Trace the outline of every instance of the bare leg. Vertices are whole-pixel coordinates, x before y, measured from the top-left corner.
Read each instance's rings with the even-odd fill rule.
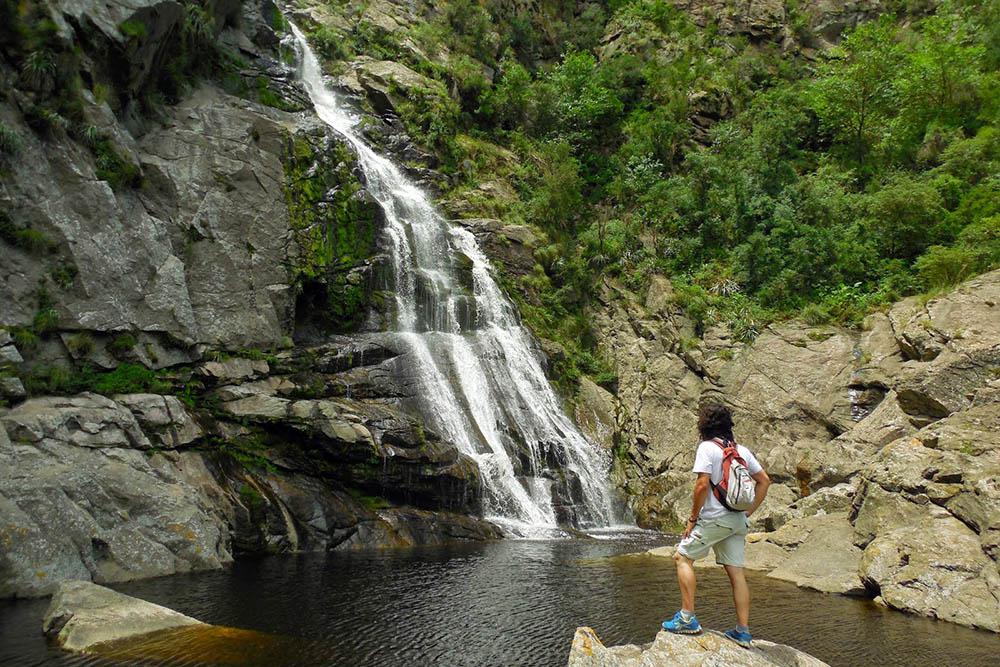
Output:
[[[682,600],[682,610],[693,613],[695,608],[696,578],[693,566],[693,561],[677,552],[673,556],[676,566],[678,579]]]
[[[744,568],[735,566],[725,565],[724,567],[731,583],[738,624],[744,626],[749,626],[750,596],[749,588],[744,575]]]

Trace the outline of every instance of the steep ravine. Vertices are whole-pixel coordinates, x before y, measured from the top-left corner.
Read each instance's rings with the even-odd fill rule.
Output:
[[[179,55],[205,19],[184,3],[145,1],[88,6],[54,0],[38,5],[52,16],[52,31],[32,35],[72,77],[25,75],[32,44],[3,45],[0,122],[18,137],[18,149],[0,156],[0,395],[7,404],[0,416],[0,597],[44,595],[66,577],[111,582],[222,566],[238,554],[398,545],[500,536],[496,527],[478,519],[481,483],[476,465],[404,407],[414,398],[415,384],[398,372],[401,350],[371,333],[382,328],[382,262],[371,241],[383,220],[362,187],[354,155],[311,114],[278,45],[284,25],[271,2],[215,3],[208,33],[240,62],[204,73]],[[752,343],[739,343],[721,326],[697,334],[661,276],[639,295],[608,279],[591,309],[599,349],[618,373],[615,393],[583,377],[572,400],[576,420],[591,438],[616,452],[615,472],[640,525],[674,531],[687,513],[696,406],[710,396],[735,407],[739,438],[754,448],[777,482],[755,522],[750,565],[812,589],[875,597],[890,607],[1000,632],[1000,272],[992,272],[930,300],[909,299],[869,318],[861,331],[787,323],[766,327]],[[431,155],[408,138],[392,110],[404,91],[432,84],[402,64],[362,58],[340,81],[370,112],[368,134],[426,184],[442,183]],[[535,265],[536,230],[487,217],[483,202],[506,193],[495,182],[444,203],[506,274],[529,274]],[[790,29],[776,3],[753,3],[753,16],[732,15],[726,29],[792,44]],[[814,4],[813,28],[832,38],[878,3]],[[302,2],[299,19],[328,20],[314,4]],[[330,322],[350,325],[352,336],[329,337]],[[371,18],[383,22],[388,3],[372,3]],[[191,79],[181,95],[171,87],[178,74]],[[54,93],[69,81],[72,100]],[[554,363],[561,351],[541,341]],[[689,3],[704,14],[716,3]]]
[[[330,329],[379,329],[376,246],[381,213],[363,191],[355,156],[313,116],[278,45],[286,24],[271,2],[217,4],[215,13],[171,1],[81,7],[72,3],[43,3],[14,27],[17,39],[4,45],[3,77],[13,84],[0,106],[5,131],[15,135],[17,150],[5,153],[0,178],[3,203],[0,320],[0,425],[0,597],[45,595],[60,579],[81,578],[110,582],[218,567],[242,554],[402,545],[500,537],[497,527],[480,519],[481,484],[477,465],[403,407],[416,388],[393,369],[400,351],[387,342],[330,335]],[[43,51],[59,63],[56,71],[28,77],[29,61]],[[198,67],[187,51],[193,48],[212,66]]]
[[[933,299],[908,299],[868,318],[861,331],[787,323],[766,328],[751,344],[734,343],[724,329],[712,328],[700,338],[672,300],[670,283],[656,278],[643,300],[609,283],[596,316],[602,348],[612,355],[619,373],[619,391],[614,396],[594,386],[579,391],[577,413],[605,416],[600,428],[618,444],[620,480],[630,497],[639,525],[676,531],[689,509],[696,413],[700,401],[719,400],[734,407],[737,438],[753,447],[775,481],[765,505],[752,520],[758,531],[748,549],[750,566],[815,590],[872,596],[890,607],[1000,632],[1000,578],[998,574],[1000,510],[1000,271],[993,271]]]

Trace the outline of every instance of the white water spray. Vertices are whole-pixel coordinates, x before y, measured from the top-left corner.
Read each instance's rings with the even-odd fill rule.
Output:
[[[551,534],[561,523],[586,528],[608,527],[616,523],[613,494],[607,479],[609,454],[587,440],[567,417],[547,380],[529,334],[519,323],[515,310],[494,282],[488,262],[469,230],[448,223],[433,206],[427,194],[388,159],[371,150],[359,132],[360,116],[325,84],[319,64],[301,32],[292,25],[302,61],[300,75],[320,118],[346,139],[356,151],[369,194],[385,209],[387,247],[391,251],[395,299],[394,331],[412,359],[423,414],[427,422],[478,464],[483,480],[485,516],[513,533],[525,536]],[[471,285],[467,264],[463,273],[458,261],[462,256],[471,262]],[[558,489],[561,505],[554,502],[554,489]]]

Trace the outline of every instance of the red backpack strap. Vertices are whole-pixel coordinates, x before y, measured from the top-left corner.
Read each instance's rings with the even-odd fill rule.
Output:
[[[732,462],[735,458],[743,462],[735,441],[722,438],[713,438],[713,441],[723,450],[722,473],[722,482],[728,479]],[[710,481],[710,487],[717,500],[727,509],[731,509],[727,503],[720,487]]]
[[[723,450],[722,473],[722,480],[724,481],[728,478],[731,459],[724,454],[731,446],[728,441],[722,438],[714,438],[711,440]],[[710,486],[714,496],[723,506],[728,508],[724,495],[721,490],[720,486],[710,481]]]
[[[721,438],[713,438],[712,441],[725,451],[728,449],[736,446],[736,443],[727,439]]]

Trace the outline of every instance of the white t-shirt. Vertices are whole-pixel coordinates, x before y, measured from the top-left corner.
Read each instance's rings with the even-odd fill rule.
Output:
[[[723,449],[715,441],[709,440],[700,443],[697,450],[695,462],[692,471],[696,473],[709,473],[712,484],[719,484],[722,480]],[[700,518],[707,519],[718,518],[730,513],[719,501],[711,489],[700,513]],[[746,463],[749,473],[753,475],[761,471],[762,467],[748,448],[738,444],[737,448],[740,455]]]

